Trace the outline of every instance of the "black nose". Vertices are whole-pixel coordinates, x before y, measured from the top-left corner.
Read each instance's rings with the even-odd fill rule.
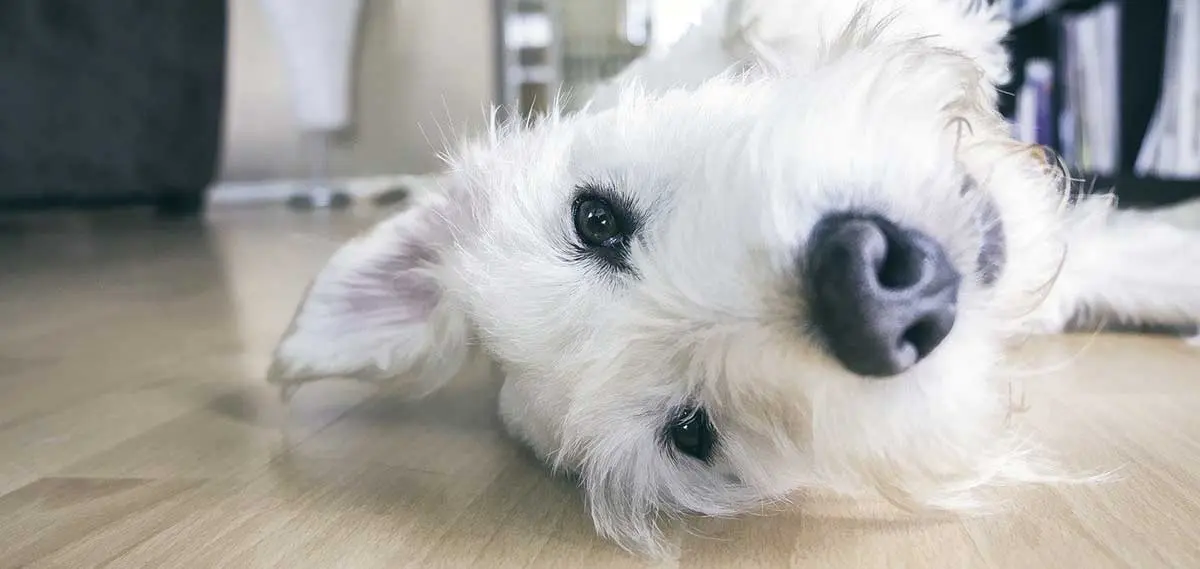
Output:
[[[838,214],[826,217],[817,224],[810,238],[805,265],[808,282],[808,297],[812,319],[834,356],[850,371],[860,375],[879,377],[896,375],[908,369],[927,356],[948,336],[955,321],[958,290],[961,277],[937,242],[921,232],[903,228],[877,215]]]

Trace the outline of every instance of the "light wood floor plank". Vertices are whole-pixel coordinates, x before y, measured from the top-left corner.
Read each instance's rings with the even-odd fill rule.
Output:
[[[645,567],[647,563],[596,537],[580,494],[568,479],[555,478],[503,434],[495,414],[498,383],[491,365],[479,360],[448,389],[420,403],[358,383],[333,381],[307,386],[286,409],[262,379],[271,349],[311,276],[339,243],[368,224],[363,215],[292,212],[266,209],[214,214],[206,223],[156,221],[137,212],[94,215],[32,215],[0,219],[0,480],[0,568],[15,567],[378,567]],[[1007,363],[1015,394],[1029,405],[1016,419],[1074,470],[1115,473],[1107,483],[996,491],[1008,506],[993,516],[944,519],[903,515],[880,503],[814,495],[798,501],[796,511],[732,520],[696,520],[691,534],[680,537],[680,559],[663,567],[977,567],[1200,568],[1200,350],[1173,339],[1111,336],[1029,340]]]

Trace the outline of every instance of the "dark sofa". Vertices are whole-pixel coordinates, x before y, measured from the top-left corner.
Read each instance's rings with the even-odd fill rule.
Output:
[[[152,203],[164,211],[194,213],[200,209],[205,188],[213,181],[217,168],[225,75],[227,7],[224,0],[0,0],[0,208],[84,207]]]

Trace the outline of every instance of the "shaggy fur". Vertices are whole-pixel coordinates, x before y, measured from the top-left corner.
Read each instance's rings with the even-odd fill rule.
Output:
[[[1081,311],[1101,312],[1123,320],[1165,323],[1195,321],[1200,314],[1200,237],[1146,217],[1114,214],[1107,200],[1070,200],[1062,170],[1014,139],[995,109],[996,84],[1007,78],[1003,20],[980,2],[949,0],[727,0],[662,58],[640,61],[600,91],[585,112],[499,128],[454,155],[439,191],[345,246],[318,275],[277,350],[269,379],[286,387],[333,375],[400,383],[417,397],[453,378],[471,348],[480,347],[505,370],[499,411],[511,434],[532,447],[552,468],[577,474],[598,531],[629,549],[656,555],[672,553],[662,520],[684,515],[731,516],[785,501],[803,489],[878,493],[901,506],[959,510],[981,505],[979,490],[993,484],[1054,479],[1008,420],[1008,382],[997,366],[1007,343],[1031,332],[1058,332]],[[909,371],[885,380],[868,380],[845,371],[813,335],[804,298],[804,247],[813,227],[826,213],[867,210],[934,237],[963,276],[955,326],[941,346]],[[572,202],[584,185],[603,191],[636,212],[638,231],[624,271],[584,254],[572,222]],[[707,464],[680,454],[662,440],[664,428],[684,406],[704,406],[719,435],[714,456]],[[996,281],[986,284],[976,263],[987,231],[978,213],[995,206],[1008,256]]]

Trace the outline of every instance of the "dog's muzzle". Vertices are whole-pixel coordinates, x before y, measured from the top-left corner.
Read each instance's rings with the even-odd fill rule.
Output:
[[[894,376],[910,368],[934,351],[950,333],[956,319],[959,289],[962,278],[938,242],[921,232],[901,227],[879,215],[843,213],[826,216],[814,229],[806,253],[807,291],[812,320],[831,353],[851,372],[868,377]]]

